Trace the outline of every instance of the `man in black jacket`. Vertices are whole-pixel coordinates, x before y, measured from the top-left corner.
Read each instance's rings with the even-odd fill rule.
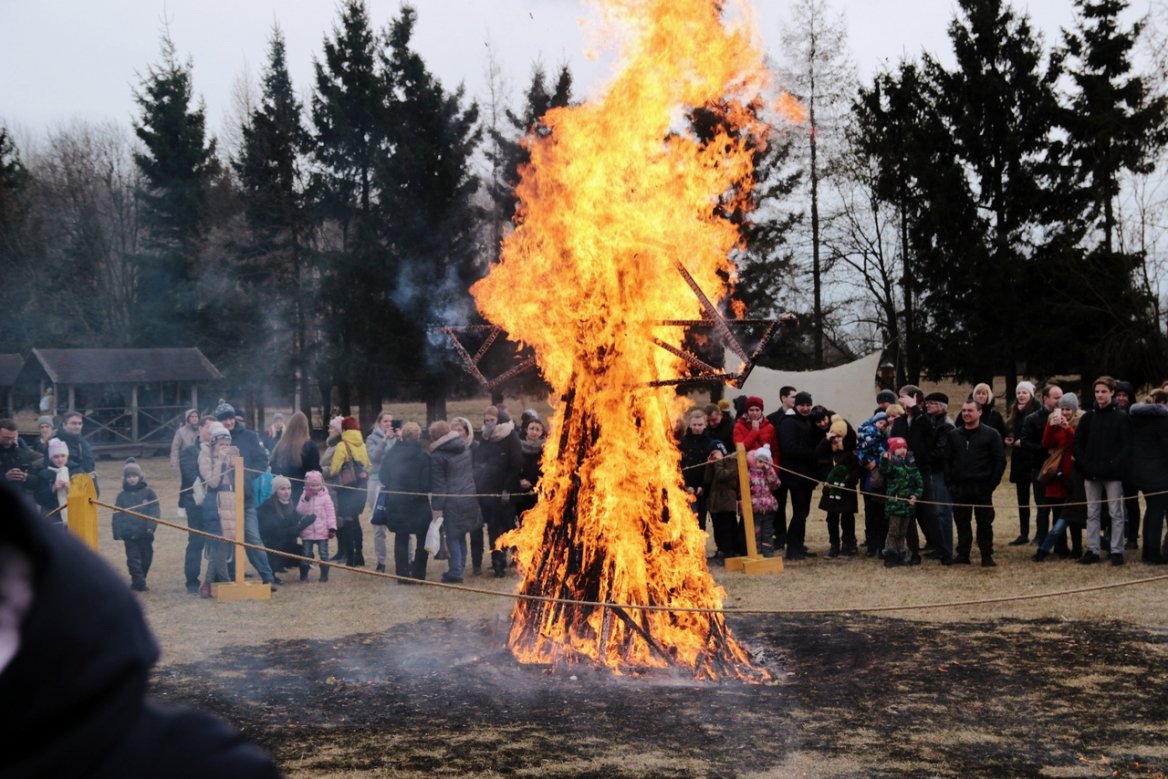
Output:
[[[786,542],[786,559],[797,560],[816,555],[806,549],[805,542],[805,529],[814,490],[817,484],[816,476],[817,464],[815,448],[823,434],[812,425],[810,416],[813,400],[810,392],[800,391],[795,396],[794,414],[782,416],[777,433],[780,452],[779,464],[782,470],[780,477],[791,499],[791,513]]]
[[[899,389],[898,402],[905,410],[905,414],[895,419],[890,430],[890,437],[903,437],[907,442],[909,451],[913,456],[923,481],[923,503],[918,503],[915,510],[916,520],[928,546],[937,551],[943,546],[938,534],[932,480],[931,452],[933,447],[934,431],[933,422],[925,408],[925,394],[918,386],[910,384]],[[907,540],[912,555],[910,562],[920,563],[920,544],[915,527],[910,525]]]
[[[995,515],[992,505],[993,493],[1000,481],[1005,469],[1005,453],[1002,438],[996,430],[981,424],[982,406],[971,398],[962,405],[962,425],[949,433],[947,442],[946,465],[947,483],[956,505],[953,510],[958,536],[956,554],[949,563],[969,564],[972,541],[971,517],[976,518],[977,526],[976,533],[983,566],[994,566],[992,525]]]
[[[933,499],[937,504],[934,508],[935,525],[938,535],[940,557],[943,562],[952,558],[954,552],[953,535],[953,515],[952,498],[947,485],[945,472],[948,447],[948,436],[955,428],[948,415],[949,397],[941,392],[933,392],[925,397],[925,408],[933,427],[933,439],[929,461],[930,477]]]
[[[515,527],[515,505],[512,496],[520,492],[519,481],[523,460],[521,444],[513,423],[506,411],[490,405],[484,412],[481,440],[474,452],[474,477],[481,510],[488,532],[493,572],[496,577],[504,577],[508,558],[504,551],[495,549],[497,538]],[[472,561],[475,574],[480,573],[481,559]],[[475,533],[481,540],[481,530]]]
[[[1041,391],[1041,404],[1039,409],[1027,415],[1023,421],[1020,446],[1029,456],[1032,467],[1030,475],[1036,511],[1036,526],[1035,543],[1040,544],[1045,538],[1050,528],[1051,507],[1045,495],[1045,485],[1037,481],[1038,474],[1049,453],[1042,445],[1044,431],[1052,411],[1058,407],[1063,394],[1061,388],[1056,384],[1046,384]],[[1060,536],[1061,551],[1065,551],[1066,544],[1065,537]]]
[[[1101,550],[1100,533],[1102,502],[1106,498],[1111,519],[1110,558],[1113,565],[1123,565],[1125,540],[1124,531],[1123,482],[1131,441],[1131,425],[1129,416],[1120,410],[1114,398],[1116,380],[1108,376],[1102,376],[1094,382],[1095,407],[1084,414],[1076,430],[1073,447],[1076,466],[1083,476],[1087,502],[1087,551],[1079,561],[1084,564],[1099,563]]]

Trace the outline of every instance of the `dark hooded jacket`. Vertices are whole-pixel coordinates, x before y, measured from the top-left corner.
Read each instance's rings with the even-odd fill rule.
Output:
[[[83,777],[98,779],[245,777],[279,777],[271,758],[219,719],[199,712],[159,707],[146,697],[149,670],[160,654],[135,598],[113,570],[68,533],[62,533],[20,503],[10,490],[0,487],[0,547],[11,547],[29,559],[32,569],[33,601],[20,626],[21,645],[9,664],[0,671],[0,699],[19,710],[0,731],[0,775],[10,779],[29,777]]]
[[[476,492],[472,455],[465,439],[456,431],[451,432],[431,443],[430,448],[433,496],[430,504],[434,512],[442,512],[444,516],[444,528],[448,535],[474,531],[482,526],[482,517],[478,501],[474,496]]]
[[[1074,442],[1074,455],[1077,468],[1086,480],[1121,481],[1127,476],[1126,470],[1131,444],[1131,421],[1129,415],[1119,410],[1118,406],[1113,399],[1107,407],[1097,407],[1085,413],[1077,427]]]
[[[1126,480],[1143,492],[1159,492],[1168,490],[1168,406],[1152,403],[1135,403],[1129,407],[1132,431],[1132,454]]]
[[[129,509],[137,513],[160,518],[160,509],[156,493],[148,485],[144,476],[133,487],[123,478],[123,489],[118,495],[115,502],[119,509]],[[112,518],[112,532],[115,540],[132,540],[154,535],[156,524],[120,511],[115,511]]]
[[[386,527],[394,533],[426,533],[431,520],[430,501],[426,494],[432,491],[432,467],[430,457],[417,440],[400,440],[382,457],[379,478],[386,496],[385,503]]]

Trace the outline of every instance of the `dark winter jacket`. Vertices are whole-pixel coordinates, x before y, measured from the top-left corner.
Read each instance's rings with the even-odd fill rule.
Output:
[[[710,513],[732,513],[737,511],[740,485],[737,460],[724,456],[721,460],[708,461],[705,467],[703,484],[707,498],[707,508]]]
[[[797,413],[783,416],[778,433],[782,469],[780,478],[787,489],[799,489],[810,490],[816,486],[816,461],[815,448],[824,433],[813,425],[808,417]]]
[[[1132,431],[1132,454],[1126,480],[1140,490],[1146,492],[1156,492],[1168,490],[1168,407],[1160,404],[1135,403],[1129,409]]]
[[[728,414],[724,413],[721,418],[720,422],[717,426],[709,425],[706,431],[711,440],[721,440],[725,446],[728,453],[732,453],[735,449],[734,438],[734,421]]]
[[[825,481],[818,508],[829,513],[854,514],[858,512],[858,500],[857,485],[863,470],[853,446],[849,446],[845,437],[842,450],[833,450],[830,440],[826,439],[816,446],[817,459],[822,469],[826,469]]]
[[[906,439],[909,452],[913,457],[917,467],[925,477],[932,469],[932,451],[934,440],[934,425],[932,419],[921,406],[906,410],[906,414],[896,418],[890,428],[889,437],[902,437]]]
[[[16,489],[21,490],[31,497],[42,487],[41,472],[43,471],[44,459],[30,448],[23,440],[18,438],[12,446],[7,448],[0,447],[0,482],[7,484]],[[8,471],[14,469],[25,470],[27,478],[22,482],[8,482],[7,477]]]
[[[521,490],[534,492],[542,475],[542,467],[541,462],[546,439],[536,442],[525,440],[521,440],[522,462],[519,479],[528,481],[532,486]],[[536,506],[537,497],[533,494],[520,496],[515,499],[517,513],[521,514]]]
[[[1010,455],[1010,473],[1009,480],[1013,483],[1027,483],[1033,480],[1034,470],[1033,455],[1031,450],[1022,444],[1026,432],[1025,425],[1026,419],[1044,407],[1033,399],[1023,410],[1013,409],[1012,425],[1009,426],[1009,435],[1013,435],[1019,445],[1009,447]],[[1042,466],[1040,461],[1038,467]]]
[[[286,551],[290,550],[292,542],[298,537],[300,516],[296,513],[296,503],[290,500],[287,504],[280,503],[277,495],[273,494],[256,509],[261,538],[267,547]]]
[[[292,491],[291,502],[294,504],[298,502],[304,488],[303,482],[306,474],[310,471],[321,471],[321,453],[316,443],[309,439],[303,445],[301,451],[301,463],[298,467],[291,459],[283,460],[277,457],[272,457],[270,463],[271,471],[273,476],[281,475],[286,477],[291,481]]]
[[[954,496],[991,492],[998,486],[1005,470],[1005,453],[1002,439],[996,430],[983,424],[971,430],[963,426],[950,431],[947,439],[946,484]]]
[[[697,489],[703,486],[705,475],[703,465],[708,459],[711,438],[704,432],[699,435],[688,430],[678,443],[681,454],[680,466],[682,470],[683,482],[686,487]]]
[[[239,455],[243,460],[245,470],[244,477],[244,494],[245,506],[255,506],[254,484],[255,478],[261,473],[268,470],[268,453],[260,441],[256,433],[245,428],[237,421],[231,431],[232,445],[239,449]]]
[[[198,712],[160,707],[147,698],[148,675],[160,652],[146,625],[140,605],[118,575],[70,534],[61,532],[19,504],[10,490],[0,488],[0,546],[11,546],[31,561],[34,595],[21,628],[21,643],[15,656],[0,673],[0,701],[19,704],[19,712],[0,731],[0,777],[58,777],[83,775],[89,779],[146,779],[150,777],[261,779],[280,776],[269,756],[215,717]]]
[[[1128,414],[1121,412],[1114,400],[1109,406],[1092,409],[1083,415],[1075,434],[1074,451],[1076,466],[1086,480],[1111,481],[1120,481],[1124,479],[1131,450],[1131,420]]]
[[[441,512],[444,517],[443,527],[448,535],[456,535],[476,530],[482,526],[482,516],[478,501],[473,497],[476,493],[473,458],[466,442],[457,431],[452,431],[430,444],[433,495],[431,506],[433,512]]]
[[[497,423],[489,438],[480,441],[479,445],[473,454],[473,466],[474,480],[478,493],[489,496],[479,498],[481,504],[486,507],[493,503],[497,504],[500,498],[493,496],[506,492],[513,495],[519,491],[519,476],[522,465],[522,448],[512,421]]]
[[[133,487],[123,480],[123,489],[118,495],[115,502],[118,509],[131,509],[138,513],[160,518],[160,509],[156,493],[148,486],[144,477]],[[157,525],[147,520],[138,518],[115,510],[112,519],[112,531],[114,540],[132,540],[154,535]]]
[[[181,487],[184,491],[180,494],[179,505],[184,508],[190,518],[192,513],[201,512],[201,506],[196,506],[194,497],[190,488],[196,480],[200,478],[198,461],[201,443],[200,439],[196,439],[195,443],[181,450],[179,457],[180,483]]]
[[[394,533],[426,533],[431,520],[431,502],[425,493],[431,492],[432,480],[432,466],[430,457],[418,441],[400,440],[383,455],[379,476],[385,496],[386,527]],[[399,493],[424,493],[411,495]]]
[[[950,432],[956,428],[946,412],[935,415],[930,415],[930,420],[933,426],[933,440],[931,448],[930,465],[929,471],[933,474],[944,474],[947,460],[949,441],[948,437]]]
[[[1028,454],[1030,466],[1030,480],[1035,479],[1048,453],[1042,442],[1043,435],[1051,412],[1046,409],[1044,405],[1039,404],[1037,410],[1026,416],[1022,424],[1021,433],[1021,449]]]

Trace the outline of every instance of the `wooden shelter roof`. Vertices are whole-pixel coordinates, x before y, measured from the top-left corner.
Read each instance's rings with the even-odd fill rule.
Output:
[[[16,383],[38,381],[44,376],[57,385],[147,383],[165,381],[194,382],[221,380],[223,374],[196,348],[136,348],[40,349],[32,349],[30,357],[19,372]]]

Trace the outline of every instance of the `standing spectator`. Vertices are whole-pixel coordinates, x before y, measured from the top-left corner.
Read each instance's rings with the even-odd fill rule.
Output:
[[[884,479],[878,470],[878,464],[886,448],[887,429],[890,423],[887,411],[877,411],[872,417],[861,424],[857,431],[856,455],[862,469],[862,489],[865,518],[865,529],[866,557],[874,557],[879,553],[887,533],[886,521],[883,508]]]
[[[948,450],[949,434],[955,427],[948,414],[949,398],[944,392],[932,392],[925,397],[925,405],[934,429],[930,460],[930,476],[935,520],[940,546],[936,554],[943,562],[951,558],[954,552],[953,533],[953,500],[946,481],[945,468]]]
[[[716,439],[722,441],[726,453],[734,449],[734,421],[718,404],[710,403],[704,409],[707,416],[707,432],[712,440]]]
[[[51,513],[54,523],[67,525],[67,505],[70,486],[70,476],[67,466],[69,455],[67,446],[59,438],[49,440],[47,461],[40,473],[41,487],[37,489],[38,501],[47,515]]]
[[[268,455],[255,432],[245,429],[237,418],[235,408],[221,399],[216,407],[215,416],[230,434],[232,444],[238,451],[244,466],[244,523],[246,543],[258,546],[262,545],[262,539],[260,535],[254,487],[256,477],[269,469]],[[265,584],[273,584],[273,575],[265,552],[249,548],[247,552],[248,559]]]
[[[0,419],[0,477],[13,488],[18,490],[27,497],[32,498],[40,484],[37,478],[30,478],[46,461],[31,450],[19,436],[18,427],[13,419]]]
[[[727,450],[721,439],[713,439],[709,445],[709,453],[705,470],[704,483],[713,530],[716,552],[710,560],[714,565],[723,565],[726,558],[745,554],[744,538],[737,509],[740,485],[736,460],[726,459]]]
[[[888,533],[886,537],[883,557],[885,567],[896,567],[908,561],[907,532],[912,525],[916,502],[923,493],[923,480],[906,439],[896,436],[888,438],[888,447],[878,467],[885,476],[887,500],[885,511],[888,518]]]
[[[360,516],[366,504],[366,494],[371,464],[357,420],[349,415],[342,419],[340,442],[333,448],[332,457],[325,462],[325,474],[333,483],[336,497],[334,503],[336,517],[338,545],[347,566],[360,567],[365,565],[363,554],[363,533],[360,521]],[[351,484],[341,484],[342,470],[347,467],[355,469],[357,479]]]
[[[881,389],[876,396],[876,407],[875,412],[887,412],[888,407],[897,403],[898,396],[896,392],[890,389]]]
[[[277,412],[273,415],[271,424],[267,427],[262,437],[262,442],[266,450],[270,453],[280,441],[285,432],[285,418],[282,412]]]
[[[777,470],[782,470],[779,466],[780,462],[786,466],[779,436],[782,420],[797,413],[795,408],[798,391],[794,386],[787,385],[780,388],[780,407],[766,418],[774,430],[774,441],[770,443]],[[781,478],[781,482],[775,493],[778,506],[775,515],[776,549],[781,551],[787,544],[788,521],[789,479]]]
[[[958,537],[956,553],[949,563],[970,564],[970,554],[972,543],[972,518],[976,516],[977,540],[983,566],[990,567],[997,565],[993,559],[993,524],[995,513],[992,503],[993,493],[1000,481],[1005,469],[1004,443],[996,430],[981,423],[983,405],[971,399],[962,405],[962,425],[949,433],[946,469],[946,481],[955,502],[954,515]]]
[[[368,502],[368,506],[371,510],[375,508],[382,485],[380,477],[381,466],[387,453],[396,443],[398,439],[397,429],[394,425],[394,415],[388,411],[382,411],[369,435],[365,439],[366,450],[371,463]],[[387,527],[383,524],[373,524],[372,529],[377,572],[385,572],[387,556]]]
[[[745,399],[746,411],[736,421],[733,432],[733,441],[735,445],[742,443],[748,453],[764,445],[775,445],[776,432],[770,421],[763,416],[764,407],[762,399],[756,396],[751,396]]]
[[[1145,493],[1146,507],[1143,518],[1144,536],[1141,560],[1147,564],[1162,565],[1168,562],[1163,553],[1161,543],[1165,513],[1168,508],[1168,392],[1157,388],[1146,402],[1131,405],[1129,411],[1132,428],[1132,454],[1129,472],[1132,485]]]
[[[84,418],[79,411],[69,411],[64,415],[62,425],[57,437],[66,443],[69,449],[69,458],[67,466],[71,474],[86,473],[92,476],[96,493],[99,492],[95,461],[90,444],[82,435],[84,424]]]
[[[201,447],[198,461],[200,477],[206,486],[206,494],[203,502],[202,523],[205,531],[227,539],[236,539],[235,524],[239,519],[236,515],[234,483],[234,462],[238,454],[231,451],[231,433],[223,424],[217,423],[211,425],[209,442]],[[206,540],[205,545],[208,560],[207,568],[199,594],[204,598],[211,598],[211,584],[230,581],[227,562],[232,549],[230,542],[220,540]]]
[[[210,446],[212,426],[219,424],[213,415],[206,415],[201,418],[196,441],[180,452],[180,481],[182,489],[179,500],[184,510],[188,527],[193,530],[206,530],[204,519],[205,493],[201,503],[197,501],[194,488],[196,482],[202,483],[199,464],[202,449]],[[188,533],[184,557],[184,572],[186,589],[189,594],[196,595],[200,593],[200,576],[203,553],[206,541],[203,536],[193,533]]]
[[[48,442],[53,438],[57,437],[53,417],[47,415],[43,415],[38,418],[38,439],[32,446],[33,449],[47,459],[48,455]]]
[[[1010,468],[1009,481],[1015,485],[1016,499],[1019,521],[1019,535],[1013,540],[1009,542],[1009,546],[1021,546],[1029,543],[1031,486],[1033,481],[1033,465],[1030,451],[1023,446],[1025,418],[1041,409],[1035,398],[1035,385],[1028,381],[1022,381],[1017,384],[1015,402],[1011,407],[1007,421],[1007,433],[1003,442],[1010,455]]]
[[[430,501],[427,495],[432,489],[432,466],[430,457],[420,444],[421,429],[417,423],[409,422],[402,426],[399,441],[385,454],[380,467],[381,481],[387,493],[385,504],[386,527],[394,534],[394,552],[395,572],[398,577],[425,580],[428,554],[424,547],[425,537],[432,518]],[[415,543],[412,561],[410,555],[411,535]],[[409,583],[399,578],[398,584]]]
[[[131,589],[140,592],[148,591],[146,580],[153,558],[153,541],[157,525],[153,522],[132,516],[121,511],[115,511],[112,518],[113,539],[123,541],[128,571],[131,577]],[[141,468],[133,457],[126,460],[123,470],[123,487],[116,499],[116,506],[120,509],[126,509],[157,518],[161,518],[157,495],[148,485]]]
[[[1138,540],[1141,521],[1141,514],[1138,496],[1139,488],[1131,479],[1125,477],[1123,482],[1125,517],[1125,549],[1135,549],[1139,548]],[[1124,413],[1129,413],[1136,396],[1135,389],[1132,383],[1127,381],[1116,381],[1115,399],[1118,409]]]
[[[546,431],[543,421],[536,417],[529,420],[524,427],[524,435],[521,440],[522,460],[519,483],[520,490],[525,493],[534,492],[542,475],[541,461],[546,441]],[[535,494],[519,496],[516,500],[517,521],[521,522],[524,514],[536,505],[537,499]]]
[[[468,554],[474,576],[481,575],[484,550],[484,529],[481,525],[472,532],[469,532],[466,537]],[[477,450],[480,444],[475,436],[473,424],[465,417],[456,416],[451,418],[450,423],[451,430],[459,434],[466,443],[466,447],[471,451],[472,463],[477,454]],[[446,544],[446,534],[444,530],[441,534],[442,544],[439,553],[435,555],[435,559],[442,560],[448,559],[448,550]],[[468,559],[464,555],[464,563]]]
[[[180,467],[179,459],[183,450],[195,443],[198,438],[198,429],[200,421],[200,415],[197,409],[192,408],[185,411],[182,422],[176,430],[171,442],[170,453],[170,465],[172,470],[179,471]]]
[[[301,518],[302,557],[312,558],[314,549],[318,551],[320,563],[319,582],[324,583],[328,581],[330,572],[328,548],[328,541],[337,536],[338,531],[334,505],[325,484],[323,475],[317,471],[310,471],[305,478],[305,488],[297,505],[296,512]],[[300,581],[308,581],[309,563],[301,561],[300,566]]]
[[[782,463],[782,480],[790,497],[791,513],[789,525],[786,531],[786,560],[799,560],[816,555],[805,546],[806,521],[810,513],[810,506],[814,490],[817,485],[815,448],[822,433],[811,423],[810,416],[813,400],[809,392],[801,391],[795,394],[794,414],[783,416],[778,434]],[[781,531],[776,525],[776,535]]]
[[[442,520],[449,553],[448,571],[442,575],[442,582],[462,583],[467,551],[466,533],[481,533],[482,519],[480,506],[475,497],[474,464],[467,441],[444,420],[437,420],[429,426],[433,497],[431,503],[432,518]]]
[[[321,470],[321,455],[316,443],[311,438],[307,415],[302,412],[295,412],[288,421],[283,435],[271,453],[270,466],[273,476],[286,476],[292,485],[291,503],[297,504],[304,488],[304,478],[309,471]]]
[[[906,440],[916,468],[922,479],[923,493],[919,496],[925,503],[915,504],[911,513],[915,515],[915,520],[906,530],[906,544],[911,553],[910,564],[921,563],[921,549],[917,531],[918,524],[930,551],[939,549],[942,545],[937,528],[936,516],[932,506],[933,496],[931,480],[931,450],[934,439],[933,423],[924,406],[925,393],[916,385],[908,384],[899,389],[897,405],[904,409],[905,414],[893,420],[889,432],[890,437],[900,437]]]
[[[1021,442],[1021,449],[1028,453],[1031,467],[1031,480],[1036,510],[1036,524],[1035,543],[1040,543],[1046,536],[1050,528],[1051,508],[1046,502],[1047,488],[1036,480],[1048,453],[1042,442],[1044,433],[1050,414],[1059,407],[1059,403],[1063,395],[1061,388],[1055,384],[1047,384],[1042,389],[1040,403],[1034,412],[1027,415],[1022,425]]]
[[[1087,551],[1079,561],[1084,564],[1100,563],[1100,535],[1102,502],[1105,496],[1111,518],[1110,551],[1112,565],[1122,565],[1125,542],[1122,480],[1129,458],[1131,443],[1131,421],[1127,414],[1120,411],[1114,397],[1116,382],[1111,376],[1100,376],[1093,384],[1095,406],[1084,414],[1075,433],[1074,452],[1076,466],[1083,475],[1088,503],[1087,530]]]
[[[689,497],[690,505],[694,512],[700,529],[705,533],[707,502],[704,486],[705,474],[705,464],[708,460],[710,439],[707,433],[707,417],[704,410],[696,408],[689,412],[687,429],[679,442],[681,457],[680,464],[684,486]]]
[[[1054,513],[1055,520],[1052,528],[1041,541],[1039,548],[1032,559],[1040,563],[1053,548],[1060,557],[1079,557],[1082,553],[1082,529],[1086,522],[1085,492],[1083,479],[1075,465],[1073,454],[1073,443],[1076,429],[1081,419],[1078,400],[1074,392],[1060,396],[1059,407],[1048,413],[1042,441],[1046,454],[1060,453],[1059,470],[1043,485],[1046,503]],[[1067,550],[1066,531],[1070,530],[1072,547]]]
[[[474,454],[474,475],[482,516],[487,526],[493,572],[496,577],[505,576],[507,561],[505,552],[496,548],[497,538],[515,527],[515,505],[510,496],[519,491],[519,476],[522,465],[522,449],[513,423],[507,415],[494,406],[490,406],[484,412],[480,444]]]
[[[759,553],[764,557],[773,557],[777,551],[773,541],[775,534],[774,526],[777,503],[774,493],[780,481],[772,461],[771,449],[767,444],[747,454],[748,476],[751,506],[756,524],[755,530]]]
[[[831,420],[827,436],[816,446],[816,460],[826,472],[819,508],[826,512],[830,546],[826,556],[832,560],[841,554],[853,557],[858,551],[855,529],[855,515],[858,511],[858,499],[856,489],[862,470],[855,452],[855,435],[841,416],[835,415]]]
[[[1004,441],[1008,433],[1004,419],[994,406],[995,402],[990,385],[986,383],[978,383],[974,388],[970,397],[982,406],[982,415],[981,424],[993,428]]]

